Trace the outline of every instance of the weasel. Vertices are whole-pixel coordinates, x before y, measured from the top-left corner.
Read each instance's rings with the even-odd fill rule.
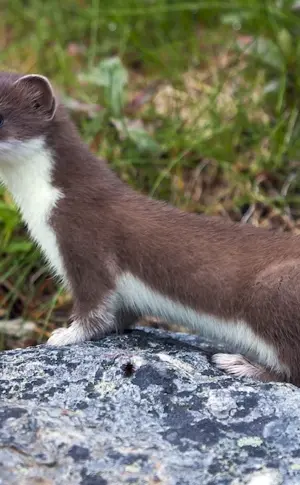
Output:
[[[212,359],[218,367],[236,376],[250,376],[262,381],[277,380],[300,385],[300,238],[286,233],[277,233],[243,224],[226,221],[221,218],[187,213],[136,192],[120,180],[105,162],[93,155],[81,139],[64,106],[59,102],[48,79],[38,74],[26,75],[1,72],[0,77],[0,178],[12,194],[33,239],[38,244],[55,273],[72,292],[74,303],[72,322],[69,327],[56,329],[48,340],[49,345],[59,346],[97,339],[115,330],[120,330],[133,324],[145,314],[183,325],[208,337],[216,338],[233,346],[238,354],[216,354]]]

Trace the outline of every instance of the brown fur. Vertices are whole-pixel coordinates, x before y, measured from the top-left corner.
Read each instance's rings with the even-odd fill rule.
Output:
[[[152,200],[134,191],[119,180],[103,161],[95,157],[81,140],[74,125],[70,120],[63,106],[59,106],[51,123],[44,122],[45,113],[41,112],[32,120],[32,106],[28,103],[28,113],[24,114],[23,92],[15,91],[11,100],[6,98],[5,113],[11,111],[16,120],[14,136],[22,138],[43,134],[56,159],[52,183],[63,191],[64,195],[53,212],[51,222],[55,230],[75,302],[74,311],[77,318],[83,319],[103,302],[115,288],[117,275],[127,270],[154,289],[174,300],[191,307],[197,311],[232,320],[242,319],[248,323],[257,335],[274,345],[282,362],[290,368],[292,382],[300,386],[300,239],[296,236],[272,232],[247,225],[233,223],[217,218],[185,213],[163,202]],[[119,327],[132,323],[139,315],[123,314],[121,310],[116,320]],[[0,104],[4,84],[12,81],[0,79]],[[9,135],[0,130],[0,139]],[[18,95],[20,109],[15,108]]]

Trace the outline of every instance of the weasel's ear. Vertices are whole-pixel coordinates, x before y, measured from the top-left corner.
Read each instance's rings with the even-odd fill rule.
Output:
[[[56,100],[53,89],[48,79],[44,76],[36,74],[29,75],[25,75],[19,78],[14,84],[27,90],[28,94],[32,101],[34,108],[38,110],[42,110],[49,118],[49,120],[52,120],[55,114],[57,106]]]

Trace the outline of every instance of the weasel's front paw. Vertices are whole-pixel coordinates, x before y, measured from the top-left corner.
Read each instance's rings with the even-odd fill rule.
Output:
[[[83,342],[90,339],[88,335],[85,334],[84,329],[76,323],[72,323],[68,328],[59,328],[53,331],[51,337],[47,340],[47,345],[58,346],[69,345],[78,343]]]

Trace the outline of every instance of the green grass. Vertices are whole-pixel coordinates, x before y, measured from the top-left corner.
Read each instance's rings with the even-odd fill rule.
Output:
[[[0,68],[25,72],[40,72],[50,77],[63,94],[84,139],[98,155],[107,159],[123,180],[140,190],[155,197],[168,200],[187,211],[205,212],[281,230],[300,231],[300,180],[299,176],[300,150],[300,8],[294,8],[297,2],[286,0],[189,1],[167,0],[107,0],[78,1],[4,0],[0,22]],[[9,318],[20,316],[38,321],[38,341],[42,340],[63,316],[68,300],[50,279],[37,250],[29,241],[16,210],[8,194],[3,189],[0,201],[1,274],[0,287],[0,317]]]

